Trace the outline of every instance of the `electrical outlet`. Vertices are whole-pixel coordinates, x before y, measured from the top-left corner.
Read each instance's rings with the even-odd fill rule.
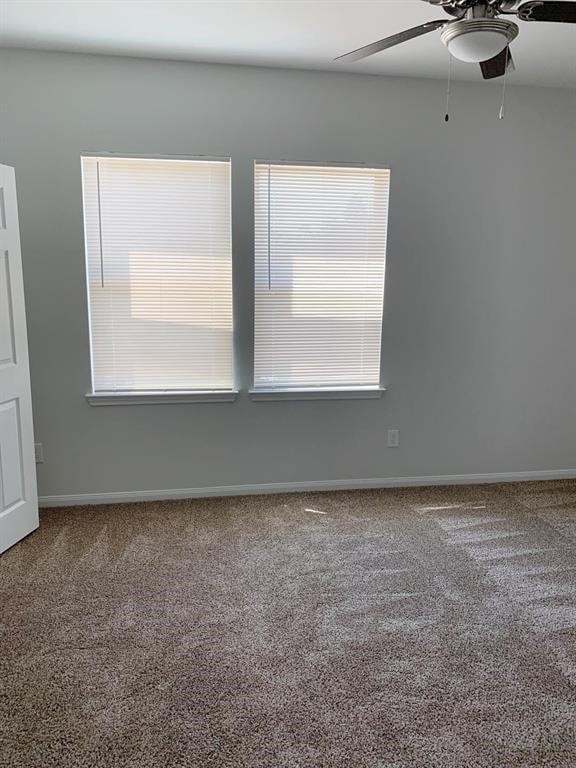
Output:
[[[43,443],[34,443],[35,460],[35,464],[39,464],[44,462],[44,458]]]
[[[398,429],[389,429],[387,433],[387,443],[388,447],[393,448],[399,447],[400,433]]]

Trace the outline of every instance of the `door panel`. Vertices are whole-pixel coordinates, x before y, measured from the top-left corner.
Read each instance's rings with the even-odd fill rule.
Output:
[[[0,165],[0,553],[38,527],[38,513],[30,387],[25,312],[14,169]]]
[[[0,252],[0,366],[15,364],[15,345],[13,315],[13,307],[10,282],[10,274],[8,256],[8,251]]]
[[[0,404],[0,513],[4,512],[18,502],[23,500],[24,494],[24,488],[22,458],[22,443],[20,427],[21,423],[17,400],[12,400],[5,403]]]

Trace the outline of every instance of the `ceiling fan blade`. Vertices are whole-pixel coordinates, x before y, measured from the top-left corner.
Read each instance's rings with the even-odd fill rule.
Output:
[[[356,61],[410,40],[416,38],[433,31],[449,23],[449,20],[436,20],[404,31],[365,46],[340,56],[334,60]]]
[[[482,74],[485,80],[493,79],[503,76],[508,68],[509,71],[514,71],[515,67],[511,52],[509,47],[506,47],[501,53],[489,60],[480,63]]]
[[[519,6],[517,13],[518,17],[525,21],[537,21],[567,23],[576,23],[576,2],[560,1],[531,0]]]

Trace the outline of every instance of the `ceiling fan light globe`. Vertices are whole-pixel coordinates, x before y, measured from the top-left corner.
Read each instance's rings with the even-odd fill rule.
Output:
[[[442,40],[452,56],[459,60],[469,63],[478,63],[490,60],[503,51],[518,35],[518,26],[510,22],[492,19],[478,19],[453,22],[446,27],[442,33]]]
[[[460,35],[452,39],[447,46],[452,56],[463,62],[476,63],[486,61],[496,56],[504,50],[508,44],[508,36],[497,32],[480,31]]]

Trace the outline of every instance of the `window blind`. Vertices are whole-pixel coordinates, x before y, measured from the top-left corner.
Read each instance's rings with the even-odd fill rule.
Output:
[[[230,211],[230,162],[226,161],[82,157],[82,172],[93,385],[94,392],[186,391],[232,389],[233,383],[231,230]]]
[[[358,388],[379,386],[382,320],[390,176],[388,169],[255,163],[255,389]]]

